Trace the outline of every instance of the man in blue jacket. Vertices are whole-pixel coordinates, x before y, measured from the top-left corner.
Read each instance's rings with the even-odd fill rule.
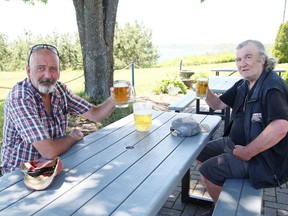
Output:
[[[202,151],[197,159],[202,164],[199,170],[203,181],[207,189],[215,204],[216,204],[224,182],[228,178],[249,178],[252,184],[256,188],[273,187],[279,186],[288,180],[288,138],[287,134],[288,128],[288,89],[286,84],[282,78],[272,71],[275,67],[276,63],[275,59],[268,56],[262,43],[255,40],[248,40],[241,43],[237,46],[236,59],[236,64],[239,72],[243,78],[232,87],[219,97],[209,90],[206,99],[206,103],[215,110],[224,109],[229,106],[233,109],[229,127],[222,138],[209,142]],[[211,212],[205,215],[211,215]]]

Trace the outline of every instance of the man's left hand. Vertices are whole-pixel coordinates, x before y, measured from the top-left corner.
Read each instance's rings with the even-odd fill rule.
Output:
[[[248,148],[247,148],[244,146],[239,145],[235,145],[235,148],[233,150],[233,155],[239,159],[244,161],[248,161],[252,158],[250,153],[248,152]]]

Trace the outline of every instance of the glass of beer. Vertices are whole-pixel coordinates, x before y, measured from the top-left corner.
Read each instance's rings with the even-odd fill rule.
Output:
[[[152,103],[148,101],[137,101],[133,103],[134,120],[134,124],[137,131],[145,132],[150,130],[150,129],[152,125]]]
[[[128,107],[130,101],[131,101],[128,94],[128,89],[131,86],[128,81],[124,80],[115,80],[113,85],[114,89],[114,96],[117,108],[123,108]],[[133,91],[133,88],[131,88],[131,91]]]
[[[199,78],[197,79],[196,88],[196,97],[200,99],[206,99],[206,97],[208,89],[208,78]]]

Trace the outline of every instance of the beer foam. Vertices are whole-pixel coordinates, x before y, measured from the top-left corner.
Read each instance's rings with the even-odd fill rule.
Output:
[[[152,114],[150,110],[137,110],[133,112],[135,113],[133,114],[140,115],[151,115]]]
[[[128,84],[127,83],[119,82],[120,83],[116,83],[115,82],[114,87],[128,87]]]
[[[197,81],[199,81],[203,82],[204,81],[208,81],[208,78],[200,77],[200,79],[199,77]]]

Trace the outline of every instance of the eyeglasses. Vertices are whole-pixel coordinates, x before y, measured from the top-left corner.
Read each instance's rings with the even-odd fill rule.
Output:
[[[31,48],[30,53],[28,59],[28,65],[29,67],[30,58],[33,52],[34,52],[40,49],[47,49],[51,51],[57,55],[59,58],[59,53],[56,47],[52,45],[46,44],[38,44],[36,45],[35,45]]]

